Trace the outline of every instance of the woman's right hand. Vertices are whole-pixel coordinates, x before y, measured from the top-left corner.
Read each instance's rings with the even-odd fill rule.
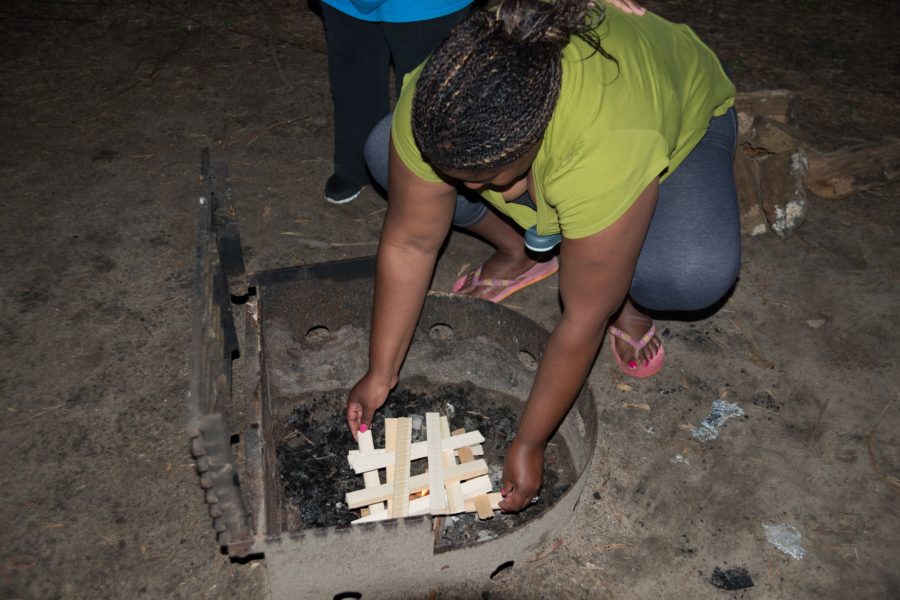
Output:
[[[362,423],[371,428],[374,412],[384,404],[390,391],[396,383],[376,377],[370,373],[367,374],[355,384],[348,396],[346,412],[347,422],[354,439],[357,439],[358,432]]]

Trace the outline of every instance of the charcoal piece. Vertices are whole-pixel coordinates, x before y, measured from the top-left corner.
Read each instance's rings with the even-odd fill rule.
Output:
[[[747,569],[742,567],[736,567],[723,570],[716,566],[712,574],[710,581],[715,587],[726,590],[738,590],[753,587],[753,583],[750,575]]]

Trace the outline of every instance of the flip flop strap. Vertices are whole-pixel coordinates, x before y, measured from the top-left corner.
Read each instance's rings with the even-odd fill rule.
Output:
[[[609,326],[608,330],[610,334],[624,341],[633,347],[637,351],[643,349],[655,335],[655,324],[652,324],[651,327],[643,337],[639,341],[635,342],[632,337],[628,334],[613,326]]]
[[[484,279],[480,278],[473,278],[473,285],[477,287],[505,287],[516,283],[519,279],[486,278]]]
[[[479,268],[471,280],[474,287],[505,287],[517,283],[523,279],[525,274],[520,275],[513,279],[497,278],[480,278],[481,268]]]

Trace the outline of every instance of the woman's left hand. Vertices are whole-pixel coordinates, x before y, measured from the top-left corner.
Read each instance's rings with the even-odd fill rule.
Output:
[[[645,14],[646,10],[639,4],[633,0],[606,0],[606,4],[614,7],[623,12],[641,15]]]
[[[519,512],[533,503],[533,499],[537,497],[542,485],[544,458],[544,448],[543,444],[535,446],[523,443],[516,437],[508,449],[503,470],[503,487],[500,492],[504,499],[498,504],[503,512],[512,513]]]

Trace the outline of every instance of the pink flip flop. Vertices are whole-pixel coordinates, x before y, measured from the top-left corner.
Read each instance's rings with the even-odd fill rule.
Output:
[[[452,287],[452,292],[458,293],[469,284],[479,287],[499,288],[496,292],[482,298],[495,303],[498,303],[515,293],[528,286],[538,282],[556,273],[559,269],[559,260],[555,257],[548,261],[539,262],[525,272],[513,279],[491,278],[481,279],[481,267],[458,278]]]
[[[636,352],[644,348],[656,334],[655,322],[648,331],[639,341],[635,342],[631,336],[615,327],[609,325],[608,330],[611,337],[610,342],[610,346],[618,368],[623,374],[636,378],[644,378],[652,376],[662,369],[665,361],[665,352],[662,344],[646,365],[642,365],[632,368],[625,364],[617,352],[615,343],[613,337],[622,339],[634,348]]]

